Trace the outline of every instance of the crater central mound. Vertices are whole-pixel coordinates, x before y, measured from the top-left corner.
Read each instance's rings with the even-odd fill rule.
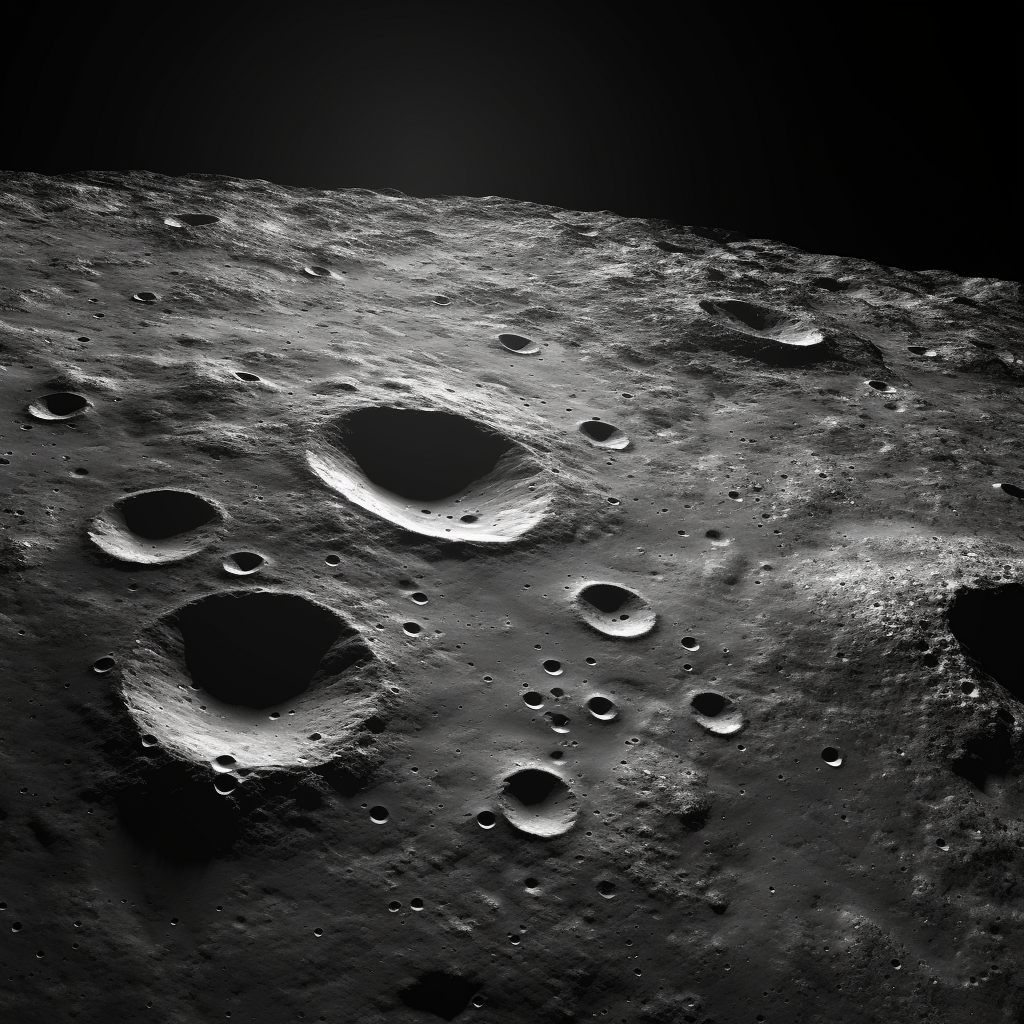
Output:
[[[335,611],[297,594],[255,591],[232,591],[206,596],[179,608],[158,620],[125,659],[123,695],[141,731],[182,758],[212,763],[228,754],[239,767],[322,763],[375,713],[375,658],[357,630]]]
[[[506,542],[521,536],[541,521],[552,496],[541,484],[540,468],[522,445],[483,423],[449,412],[370,405],[344,414],[327,424],[306,456],[311,469],[332,489],[380,517],[421,534],[455,540]]]
[[[126,495],[118,499],[93,520],[88,531],[89,537],[96,546],[119,560],[147,564],[167,563],[182,560],[199,552],[212,542],[216,529],[224,520],[223,512],[209,500],[191,491],[172,489],[151,489]]]

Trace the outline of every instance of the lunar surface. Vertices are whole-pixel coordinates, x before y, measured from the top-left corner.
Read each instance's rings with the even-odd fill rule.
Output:
[[[1024,679],[1019,634],[1024,617],[1024,360],[1018,283],[886,267],[720,230],[486,197],[413,198],[390,190],[317,191],[212,175],[2,173],[0,641],[0,1006],[7,1021],[233,1022],[751,1024],[1020,1022],[1024,939]]]

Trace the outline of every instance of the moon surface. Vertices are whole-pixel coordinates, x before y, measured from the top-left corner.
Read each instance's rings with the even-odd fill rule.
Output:
[[[489,197],[411,197],[388,189],[313,190],[213,175],[170,177],[135,171],[56,176],[6,171],[0,204],[0,386],[5,418],[0,454],[0,666],[5,704],[0,739],[0,964],[10,1020],[297,1021],[691,1024],[1020,1020],[1024,906],[1024,685],[1017,637],[1024,609],[1024,364],[1018,283],[899,269],[719,230]]]

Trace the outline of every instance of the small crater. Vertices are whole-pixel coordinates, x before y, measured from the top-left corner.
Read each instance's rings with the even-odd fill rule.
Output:
[[[58,392],[42,396],[33,401],[28,407],[27,411],[33,418],[43,421],[64,421],[76,418],[85,414],[92,405],[84,396],[70,392]]]
[[[696,638],[689,636],[685,636],[680,641],[681,645],[689,652],[696,652],[701,648]]]
[[[501,797],[503,814],[512,826],[518,830],[531,835],[547,838],[562,834],[571,829],[577,818],[578,806],[575,796],[558,775],[544,769],[526,768],[512,774],[505,779]]]
[[[246,382],[260,382],[261,378],[256,374],[246,371],[235,371],[234,376],[239,380]]]
[[[617,717],[618,710],[613,702],[609,698],[598,695],[594,695],[587,702],[587,706],[588,710],[593,717],[605,721],[610,721]]]
[[[588,583],[577,591],[572,600],[574,608],[584,622],[602,634],[617,638],[635,638],[651,633],[656,623],[656,614],[645,599],[638,592],[616,584],[600,582]]]
[[[165,225],[175,228],[182,228],[188,226],[194,227],[211,225],[219,222],[220,218],[212,215],[200,214],[180,214],[178,215],[168,216],[164,221]]]
[[[230,772],[236,767],[237,763],[236,759],[231,754],[222,754],[212,759],[211,764],[215,772],[220,773]]]
[[[239,781],[236,777],[230,774],[224,774],[217,777],[214,781],[214,787],[217,793],[224,795],[230,794],[237,788]]]
[[[731,735],[739,732],[743,727],[744,723],[738,707],[731,699],[715,691],[696,692],[690,699],[690,706],[697,724],[707,731],[720,735]]]
[[[423,628],[419,623],[412,621],[403,622],[403,630],[407,635],[412,636],[418,635],[422,632]]]
[[[506,333],[502,333],[497,336],[499,344],[507,351],[511,352],[518,355],[533,355],[540,352],[540,346],[534,341],[530,339],[516,334]]]
[[[897,390],[886,382],[878,380],[869,380],[865,383],[874,390],[883,393],[893,393]]]
[[[553,487],[525,447],[483,423],[450,412],[375,406],[346,413],[327,424],[314,448],[306,454],[310,467],[329,487],[368,511],[415,533],[445,539],[494,543],[514,541],[541,523],[551,499]]]
[[[630,440],[622,430],[608,423],[595,419],[580,422],[578,429],[591,443],[598,447],[606,449],[623,450],[629,446]]]
[[[802,318],[780,311],[738,300],[700,300],[699,306],[720,324],[736,332],[761,340],[759,345],[747,344],[738,346],[739,353],[776,365],[795,365],[827,357],[823,333]]]
[[[908,351],[915,355],[931,358],[936,357],[938,353],[933,349],[922,346],[909,346]]]
[[[223,569],[231,575],[250,575],[257,572],[267,560],[263,556],[257,553],[248,551],[241,551],[230,554],[223,563]]]
[[[831,278],[825,277],[812,278],[811,284],[819,288],[833,292],[843,291],[847,289],[847,285]]]
[[[561,663],[556,660],[548,659],[543,662],[542,666],[545,672],[550,675],[560,675],[564,672]]]
[[[470,981],[462,976],[443,971],[431,971],[420,976],[415,983],[401,990],[399,995],[403,1003],[412,1010],[430,1014],[446,1021],[452,1021],[464,1011],[481,986]]]
[[[544,717],[554,732],[563,734],[570,732],[569,727],[570,719],[563,714],[555,712],[545,712]]]
[[[449,305],[451,302],[450,298],[443,296],[434,296],[432,300],[435,304],[443,306]]]
[[[386,823],[389,819],[389,813],[388,809],[380,805],[370,807],[369,814],[371,821],[377,824],[381,824]]]
[[[338,566],[341,562],[341,558],[336,554],[330,554],[325,557],[325,564],[333,567]]]
[[[329,278],[334,276],[330,269],[320,266],[307,266],[303,268],[303,272],[308,276],[319,278]]]
[[[832,746],[825,746],[821,752],[821,757],[830,767],[837,768],[841,766],[843,762],[843,758],[839,750]]]
[[[93,663],[92,668],[95,673],[100,674],[105,674],[111,671],[117,663],[113,657],[106,656],[98,659]]]
[[[155,293],[148,291],[143,291],[132,294],[132,300],[140,303],[149,304],[153,303],[159,300],[159,296]]]
[[[614,882],[603,880],[597,883],[597,891],[604,897],[610,899],[615,897],[617,888]]]
[[[541,693],[534,691],[530,691],[522,695],[523,699],[527,706],[536,710],[542,708],[544,699]]]
[[[494,827],[497,820],[496,816],[492,811],[484,810],[477,814],[476,819],[479,826],[484,829],[490,829]]]
[[[191,491],[168,489],[152,489],[127,495],[117,500],[91,522],[88,532],[89,539],[104,552],[120,560],[143,564],[156,564],[180,561],[196,554],[212,543],[217,529],[225,520],[224,513],[210,501]]]

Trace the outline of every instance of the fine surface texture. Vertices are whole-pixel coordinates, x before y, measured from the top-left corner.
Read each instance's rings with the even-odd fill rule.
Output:
[[[0,172],[0,673],[0,1015],[11,1021],[422,1024],[429,1021],[756,1024],[1019,1022],[1022,1018],[1024,677],[1018,632],[1024,622],[1024,359],[1019,284],[815,254],[729,231],[484,197],[419,197],[357,188],[325,192],[220,176],[101,171],[56,176]]]

